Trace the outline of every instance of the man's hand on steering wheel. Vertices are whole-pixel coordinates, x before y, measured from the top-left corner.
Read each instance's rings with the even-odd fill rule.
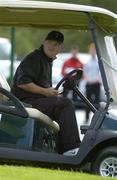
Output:
[[[76,86],[78,82],[81,78],[83,73],[83,70],[81,68],[77,68],[79,69],[76,69],[67,74],[67,75],[60,80],[55,89],[58,90],[62,84],[64,87],[64,88],[71,89],[73,89],[75,86],[76,88]]]

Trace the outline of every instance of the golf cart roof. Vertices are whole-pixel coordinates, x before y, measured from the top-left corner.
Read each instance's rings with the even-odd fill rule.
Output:
[[[114,32],[116,32],[117,26],[117,15],[108,10],[101,8],[89,6],[72,4],[60,3],[50,2],[34,1],[4,0],[0,0],[0,25],[13,26],[18,26],[22,27],[26,26],[33,27],[45,28],[74,29],[87,30],[88,28],[87,17],[84,12],[89,12],[98,24],[102,26],[105,29]]]

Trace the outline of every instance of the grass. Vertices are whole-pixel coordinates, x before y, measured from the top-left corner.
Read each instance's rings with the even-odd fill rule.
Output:
[[[88,180],[86,179],[93,180],[101,180],[106,179],[110,180],[113,178],[103,178],[99,176],[96,176],[83,173],[76,172],[70,171],[56,170],[41,168],[33,167],[15,166],[1,165],[0,168],[0,180]]]

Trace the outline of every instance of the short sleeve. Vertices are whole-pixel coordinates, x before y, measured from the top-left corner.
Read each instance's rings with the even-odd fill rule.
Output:
[[[24,61],[21,63],[16,72],[15,83],[16,85],[27,84],[33,82],[35,82],[40,70],[40,68],[38,60],[36,56],[35,55],[31,56],[31,55],[27,57],[26,57]]]

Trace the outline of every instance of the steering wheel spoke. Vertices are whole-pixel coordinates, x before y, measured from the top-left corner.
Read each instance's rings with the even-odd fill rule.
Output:
[[[83,73],[83,70],[81,68],[77,68],[79,69],[76,69],[67,74],[66,76],[61,79],[55,88],[56,89],[58,90],[60,87],[61,86],[63,85],[63,87],[70,90],[77,86],[77,84],[81,78]],[[60,94],[61,94],[64,92],[62,91]]]

